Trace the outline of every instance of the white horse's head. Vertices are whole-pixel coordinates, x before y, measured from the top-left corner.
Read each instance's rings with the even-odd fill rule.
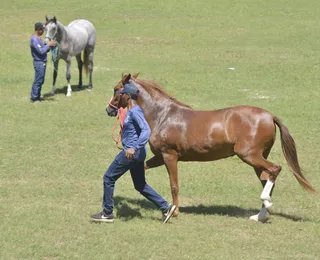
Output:
[[[45,39],[45,43],[46,45],[49,41],[57,39],[56,38],[56,37],[58,30],[57,20],[55,16],[49,20],[47,16],[45,17],[46,19],[45,29],[46,33]]]

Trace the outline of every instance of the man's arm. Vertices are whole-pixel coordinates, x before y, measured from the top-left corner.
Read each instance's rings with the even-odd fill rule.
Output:
[[[48,52],[50,49],[49,45],[46,45],[42,46],[36,41],[37,40],[33,38],[31,44],[33,48],[38,54],[42,55]]]
[[[140,135],[136,143],[132,147],[135,151],[145,146],[148,141],[150,137],[151,131],[149,126],[145,119],[143,114],[139,113],[132,113],[132,119],[134,120],[141,130],[141,131]]]

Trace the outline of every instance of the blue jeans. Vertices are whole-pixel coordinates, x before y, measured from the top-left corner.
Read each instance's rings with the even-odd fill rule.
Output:
[[[167,201],[154,190],[146,183],[145,176],[144,161],[146,157],[146,152],[145,148],[141,148],[137,150],[132,160],[128,160],[125,156],[125,151],[123,150],[117,155],[115,159],[111,164],[103,177],[104,185],[104,190],[103,201],[102,206],[105,212],[110,213],[113,211],[113,203],[114,188],[116,180],[122,176],[126,171],[130,170],[131,175],[134,185],[135,189],[139,192],[146,198],[150,201],[154,203],[159,209],[163,211],[167,209],[169,205]]]
[[[41,61],[34,61],[33,64],[34,64],[35,76],[31,91],[31,99],[34,100],[39,100],[41,95],[41,89],[44,82],[46,69],[46,63]]]

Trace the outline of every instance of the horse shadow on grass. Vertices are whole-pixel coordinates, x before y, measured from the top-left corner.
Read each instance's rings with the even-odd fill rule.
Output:
[[[254,215],[258,213],[260,209],[247,208],[243,208],[231,205],[216,205],[208,206],[200,204],[195,206],[180,206],[179,209],[180,212],[186,214],[212,215],[219,215],[232,217],[239,218],[244,218],[248,219],[252,215]],[[144,218],[140,211],[140,209],[151,210],[157,210],[154,204],[145,199],[134,199],[118,196],[114,197],[115,207],[117,213],[117,217],[125,221],[127,221],[136,218]],[[312,221],[309,219],[293,215],[282,213],[273,212],[271,216],[277,216],[296,222],[303,222]]]
[[[50,101],[54,96],[55,95],[63,94],[66,95],[68,87],[66,86],[65,86],[61,88],[56,88],[55,93],[54,95],[49,92],[44,94],[43,97],[46,100]],[[81,91],[86,90],[88,89],[88,85],[83,85],[80,87],[77,85],[71,85],[72,91],[73,92],[77,92]]]

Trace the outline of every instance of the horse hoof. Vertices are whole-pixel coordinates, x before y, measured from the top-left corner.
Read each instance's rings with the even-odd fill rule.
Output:
[[[67,97],[71,97],[71,93],[67,93],[66,95]]]
[[[172,217],[178,217],[179,213],[178,209],[177,211],[176,209],[172,215]]]
[[[54,91],[50,91],[49,94],[49,95],[53,95],[51,96],[55,95],[55,92]]]
[[[258,214],[254,215],[253,215],[249,217],[250,220],[258,222],[265,223],[268,219],[267,217],[261,216]]]

